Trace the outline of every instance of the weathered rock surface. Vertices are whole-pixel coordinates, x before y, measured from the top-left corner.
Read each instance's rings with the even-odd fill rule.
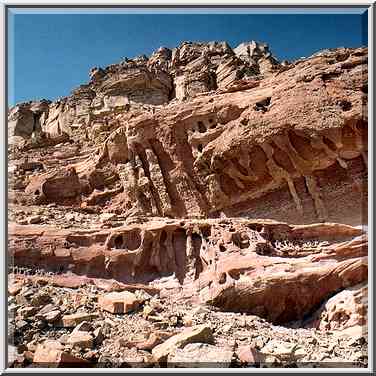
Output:
[[[209,368],[216,367],[229,367],[232,361],[234,351],[229,348],[215,347],[217,346],[201,343],[187,344],[183,349],[176,348],[173,353],[168,356],[168,364],[178,368],[205,367]]]
[[[98,301],[99,306],[104,310],[109,312],[118,314],[121,313],[126,313],[134,310],[138,308],[141,302],[136,296],[136,295],[127,291],[121,292],[112,292],[100,297]]]
[[[87,160],[70,166],[79,176],[65,180],[72,183],[72,189],[67,192],[62,184],[62,197],[76,197],[81,192],[88,197],[96,189],[107,190],[110,197],[115,196],[112,207],[129,215],[141,214],[145,215],[185,217],[200,216],[218,216],[222,213],[229,217],[238,216],[265,217],[296,223],[327,221],[360,224],[366,221],[365,193],[367,177],[367,120],[364,108],[367,98],[366,89],[367,49],[343,49],[315,55],[311,58],[294,63],[263,78],[252,78],[253,87],[235,92],[209,93],[182,103],[174,102],[151,111],[138,109],[108,115],[103,132],[103,146]],[[197,55],[196,50],[212,54],[205,46],[185,45],[179,50],[183,57],[184,69],[188,69],[190,59]],[[53,189],[46,194],[52,202],[62,198]],[[27,189],[27,193],[42,191],[34,181]],[[36,176],[42,182],[47,178]],[[116,184],[123,189],[115,190]]]
[[[326,301],[322,307],[312,316],[313,323],[310,325],[315,325],[322,330],[342,330],[353,327],[361,327],[367,325],[368,297],[368,286],[364,284],[362,285],[357,285],[343,290]]]
[[[283,323],[304,317],[337,292],[367,280],[367,238],[362,229],[346,225],[324,224],[291,226],[280,222],[240,219],[227,220],[203,220],[169,221],[156,220],[107,230],[91,231],[56,230],[45,226],[43,230],[30,226],[10,225],[10,233],[14,242],[10,242],[10,251],[17,264],[26,266],[32,264],[51,270],[56,270],[56,266],[77,274],[84,274],[102,278],[112,278],[127,283],[152,283],[160,289],[169,289],[172,281],[176,281],[177,285],[198,293],[202,301],[227,310],[246,312],[256,314],[275,322]],[[101,308],[113,313],[122,313],[136,308],[141,301],[130,292],[114,292],[99,298]],[[33,253],[29,253],[28,240],[32,236],[36,236]],[[158,281],[163,275],[170,275],[170,279]]]
[[[85,321],[88,321],[96,317],[97,317],[97,315],[92,313],[81,312],[79,313],[68,315],[64,315],[61,320],[61,323],[63,327],[74,327],[79,324]]]
[[[170,353],[176,348],[184,348],[187,344],[192,343],[200,342],[201,343],[209,343],[213,342],[213,337],[212,332],[209,326],[205,325],[201,325],[193,328],[189,328],[178,334],[170,338],[166,341],[158,346],[154,347],[152,351],[153,357],[157,362],[162,362],[166,361]]]
[[[67,338],[67,343],[70,344],[75,347],[76,346],[82,348],[91,348],[93,345],[94,340],[92,335],[89,333],[85,331],[73,331],[71,335]]]
[[[250,346],[246,345],[245,346],[241,346],[237,349],[236,353],[237,357],[241,363],[249,365],[259,365],[264,362],[265,362],[265,356],[260,352],[256,349]]]
[[[59,342],[55,341],[47,341],[37,347],[34,354],[33,363],[42,367],[44,366],[55,367],[80,367],[87,366],[89,363],[83,359],[78,358],[68,353],[63,351],[63,347]]]
[[[10,331],[18,348],[15,364],[87,362],[131,367],[159,363],[201,363],[204,359],[228,366],[293,365],[303,362],[326,362],[327,357],[365,366],[365,338],[360,329],[367,327],[367,230],[368,134],[367,130],[368,60],[366,47],[325,50],[294,62],[277,62],[267,45],[250,41],[233,49],[225,42],[196,43],[185,42],[173,50],[162,47],[148,57],[127,58],[106,68],[92,68],[89,82],[73,90],[71,95],[52,103],[44,100],[20,104],[9,110],[9,237],[8,250],[16,280],[9,285]],[[345,336],[335,345],[328,339],[332,330]],[[290,345],[299,332],[301,349]],[[60,346],[44,343],[44,339],[59,341]],[[263,334],[253,339],[253,332]],[[72,293],[72,288],[85,293]]]

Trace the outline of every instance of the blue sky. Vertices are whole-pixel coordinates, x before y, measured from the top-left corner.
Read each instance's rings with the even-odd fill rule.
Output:
[[[125,14],[123,10],[113,14],[104,14],[99,12],[92,14],[77,14],[77,11],[60,14],[36,14],[36,10],[31,13],[19,11],[9,13],[8,30],[8,73],[8,99],[9,105],[34,99],[54,99],[69,95],[72,89],[89,80],[88,72],[92,66],[106,66],[117,62],[124,57],[130,58],[142,54],[148,55],[161,46],[173,48],[183,41],[202,41],[225,40],[233,47],[244,41],[255,40],[268,43],[274,55],[279,59],[291,60],[304,56],[308,56],[324,48],[345,47],[355,47],[367,44],[367,18],[357,10],[357,14],[341,13],[318,14],[299,12],[292,14],[263,14],[261,10],[253,14]]]

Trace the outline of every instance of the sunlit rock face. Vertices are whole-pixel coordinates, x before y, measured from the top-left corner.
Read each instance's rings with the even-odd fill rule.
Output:
[[[225,42],[185,42],[173,49],[161,47],[149,57],[141,56],[103,68],[95,67],[90,72],[90,81],[73,90],[71,95],[53,102],[43,101],[20,104],[9,110],[8,133],[16,141],[9,145],[10,201],[14,215],[9,226],[9,253],[17,266],[30,266],[75,278],[102,279],[122,284],[142,284],[170,296],[225,311],[259,316],[276,325],[298,322],[303,326],[322,330],[340,330],[362,325],[366,322],[361,295],[366,293],[368,262],[367,215],[368,143],[367,92],[368,52],[366,48],[345,48],[323,51],[298,61],[279,63],[266,45],[252,41],[243,43],[233,49]],[[25,206],[36,214],[30,218],[23,214]]]

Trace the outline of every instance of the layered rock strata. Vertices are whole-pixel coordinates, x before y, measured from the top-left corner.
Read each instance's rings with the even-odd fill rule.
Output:
[[[350,330],[367,324],[367,246],[368,121],[367,114],[368,86],[368,52],[366,48],[345,48],[321,51],[307,58],[281,63],[271,54],[267,45],[251,41],[232,49],[226,42],[197,43],[186,42],[174,49],[161,48],[148,57],[142,56],[103,68],[97,67],[90,70],[90,82],[74,90],[70,96],[54,102],[44,100],[20,104],[9,110],[9,257],[13,266],[55,274],[51,281],[67,278],[73,283],[114,284],[116,290],[135,290],[135,285],[164,297],[170,296],[221,310],[256,315],[278,325],[294,324],[320,330]],[[182,351],[182,358],[192,356]]]

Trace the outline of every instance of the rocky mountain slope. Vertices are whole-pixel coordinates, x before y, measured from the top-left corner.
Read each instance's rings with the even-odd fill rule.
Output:
[[[70,96],[54,102],[43,100],[19,104],[9,110],[9,248],[12,316],[9,327],[17,349],[14,353],[14,366],[82,364],[88,366],[202,366],[209,363],[216,366],[327,366],[326,358],[338,365],[363,366],[367,364],[367,117],[367,48],[325,50],[294,62],[280,62],[272,56],[267,45],[251,41],[232,49],[226,42],[197,43],[185,42],[175,49],[161,48],[149,57],[125,58],[118,64],[90,70],[90,82],[74,90]],[[91,286],[87,301],[76,308],[73,297]],[[64,326],[67,315],[80,315],[78,322]],[[47,301],[33,303],[34,295],[44,292]],[[336,353],[326,351],[324,343],[338,347]],[[130,331],[141,340],[123,339]]]

